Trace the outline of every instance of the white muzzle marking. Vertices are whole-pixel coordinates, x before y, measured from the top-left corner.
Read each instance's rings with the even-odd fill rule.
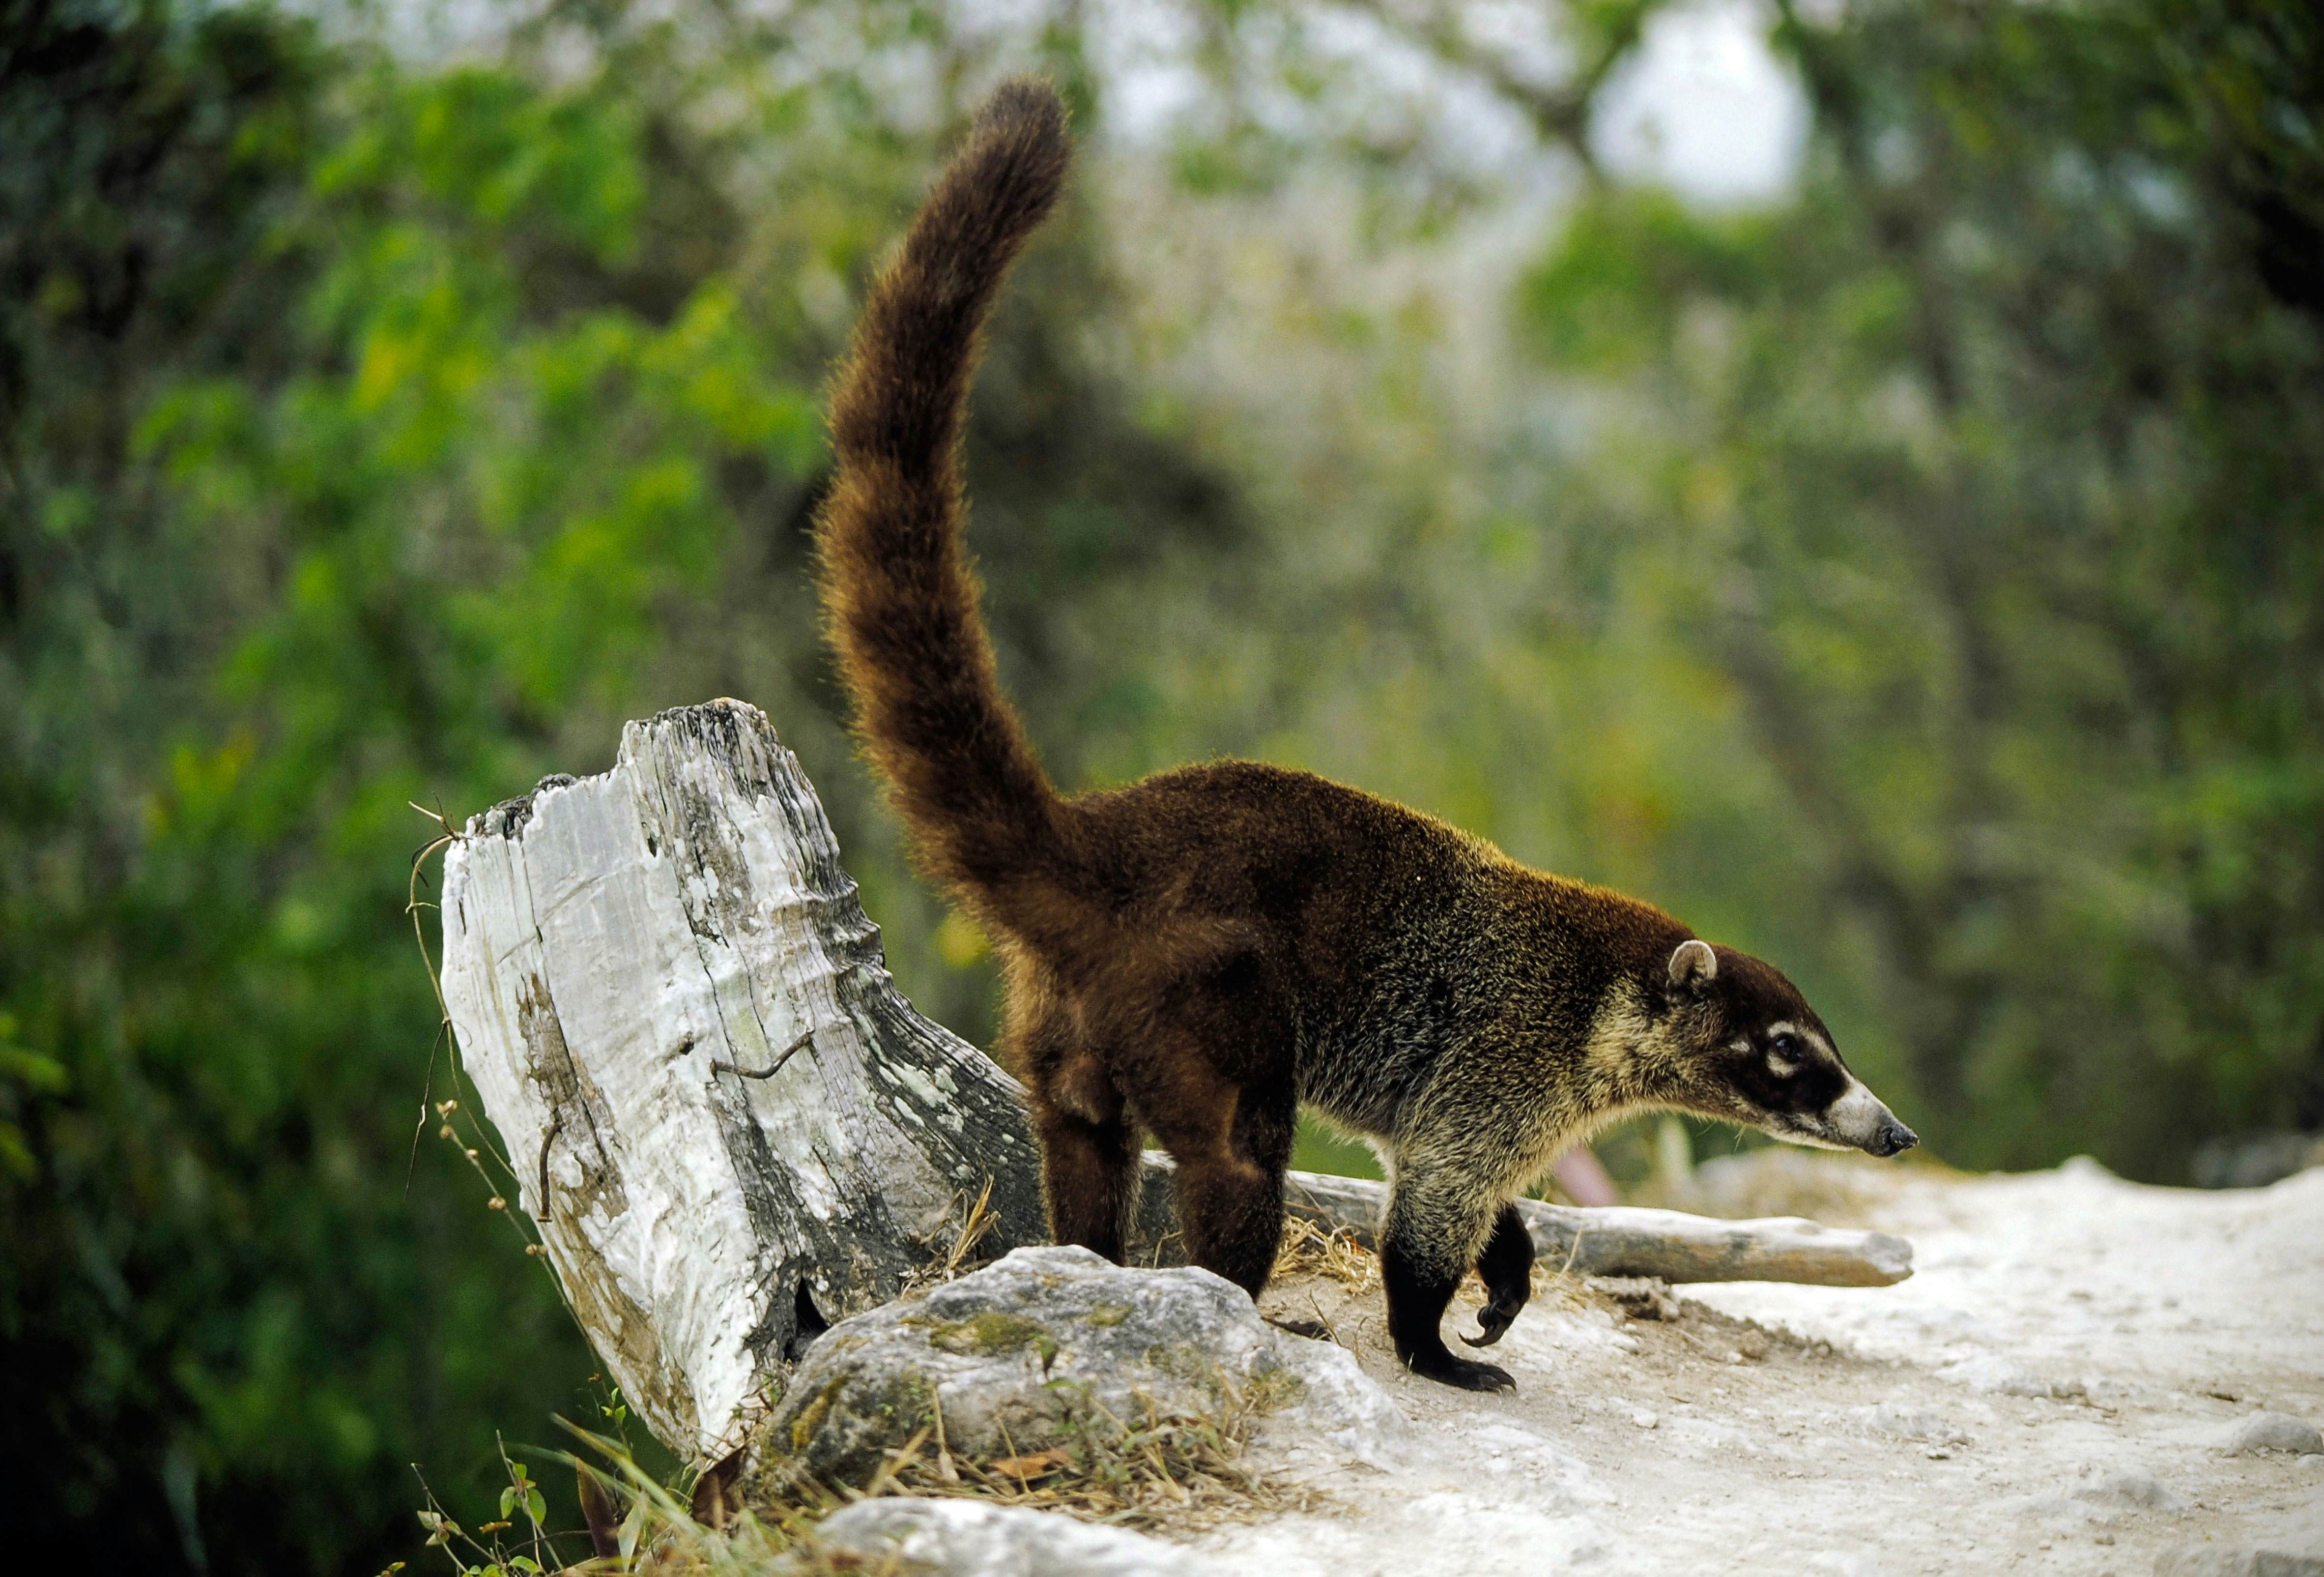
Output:
[[[1784,1118],[1766,1129],[1775,1137],[1808,1147],[1887,1153],[1879,1147],[1883,1136],[1895,1125],[1890,1110],[1858,1078],[1851,1076],[1847,1088],[1820,1114]]]
[[[1890,1111],[1861,1081],[1851,1077],[1848,1089],[1827,1108],[1822,1120],[1830,1134],[1852,1148],[1868,1148],[1877,1139],[1885,1124],[1893,1119]]]

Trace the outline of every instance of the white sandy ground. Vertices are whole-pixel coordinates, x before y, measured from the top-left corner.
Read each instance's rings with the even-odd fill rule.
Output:
[[[1387,1352],[1379,1296],[1311,1278],[1269,1290],[1268,1313],[1326,1317],[1413,1421],[1413,1442],[1403,1467],[1319,1469],[1308,1476],[1331,1496],[1330,1509],[1211,1530],[1195,1544],[1228,1569],[1260,1577],[1513,1577],[1536,1572],[2136,1573],[2189,1545],[2324,1556],[2324,1455],[2227,1455],[2210,1444],[2241,1417],[2265,1408],[2324,1425],[2324,1169],[2259,1190],[2212,1194],[2130,1185],[2081,1161],[2051,1173],[1978,1179],[1893,1169],[1849,1214],[1914,1242],[1917,1274],[1893,1288],[1849,1289],[1754,1284],[1680,1288],[1682,1317],[1672,1323],[1628,1319],[1567,1283],[1549,1283],[1491,1355],[1517,1378],[1516,1393],[1479,1397],[1414,1380]],[[1474,1329],[1474,1297],[1463,1297],[1459,1328]]]

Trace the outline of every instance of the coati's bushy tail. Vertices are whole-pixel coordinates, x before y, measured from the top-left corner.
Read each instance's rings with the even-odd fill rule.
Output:
[[[1004,272],[1059,197],[1071,158],[1062,103],[1048,84],[1023,78],[1003,86],[982,110],[964,145],[927,196],[898,256],[872,288],[829,413],[837,475],[816,523],[823,598],[843,679],[856,708],[856,728],[932,875],[989,901],[1047,864],[1056,851],[1058,801],[1000,685],[963,542],[965,500],[959,454],[966,399],[987,315]]]

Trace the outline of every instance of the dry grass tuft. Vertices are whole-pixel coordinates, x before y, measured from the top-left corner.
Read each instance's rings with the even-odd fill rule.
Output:
[[[1287,1217],[1273,1274],[1277,1280],[1305,1275],[1318,1275],[1338,1282],[1356,1294],[1370,1291],[1380,1286],[1380,1265],[1377,1255],[1343,1229],[1327,1230],[1296,1215]]]
[[[853,1500],[885,1495],[953,1496],[1064,1512],[1089,1520],[1140,1528],[1182,1531],[1308,1504],[1303,1490],[1246,1466],[1243,1460],[1252,1425],[1289,1400],[1289,1377],[1265,1376],[1238,1385],[1222,1375],[1215,1389],[1216,1407],[1201,1417],[1165,1416],[1148,1404],[1142,1417],[1124,1419],[1086,1396],[1061,1441],[1045,1449],[979,1458],[951,1453],[943,1437],[941,1417],[894,1451],[862,1487],[803,1484],[793,1490],[797,1510],[816,1517]]]
[[[993,1182],[989,1177],[973,1201],[964,1195],[955,1196],[937,1236],[944,1241],[933,1243],[929,1261],[906,1279],[898,1297],[910,1298],[982,1267],[987,1261],[973,1257],[977,1249],[998,1224],[999,1217],[990,1206]]]
[[[1323,1497],[1244,1465],[1244,1454],[1254,1423],[1289,1401],[1296,1380],[1270,1375],[1240,1384],[1220,1376],[1214,1409],[1203,1417],[1165,1417],[1149,1406],[1142,1417],[1123,1419],[1089,1398],[1059,1443],[1040,1451],[978,1457],[950,1452],[938,1418],[893,1451],[861,1486],[793,1478],[783,1479],[779,1498],[762,1498],[712,1527],[697,1521],[689,1504],[636,1468],[615,1442],[582,1435],[608,1465],[596,1477],[612,1487],[620,1515],[614,1552],[567,1569],[576,1573],[653,1572],[669,1577],[816,1577],[862,1569],[819,1546],[815,1527],[830,1513],[856,1501],[892,1495],[964,1498],[1064,1513],[1091,1521],[1176,1535],[1270,1512],[1319,1508]]]

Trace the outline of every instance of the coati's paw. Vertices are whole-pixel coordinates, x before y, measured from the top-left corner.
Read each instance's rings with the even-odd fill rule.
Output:
[[[1461,1339],[1472,1348],[1484,1348],[1496,1343],[1509,1327],[1522,1307],[1522,1304],[1511,1306],[1495,1302],[1488,1305],[1480,1311],[1480,1330],[1476,1335],[1462,1334]]]
[[[1493,1364],[1461,1359],[1443,1350],[1434,1355],[1416,1355],[1406,1360],[1408,1366],[1419,1376],[1465,1389],[1485,1392],[1516,1389],[1514,1380],[1508,1371]]]
[[[1267,1323],[1288,1334],[1309,1339],[1330,1341],[1333,1338],[1331,1330],[1319,1320],[1298,1318],[1277,1318],[1269,1316]]]

